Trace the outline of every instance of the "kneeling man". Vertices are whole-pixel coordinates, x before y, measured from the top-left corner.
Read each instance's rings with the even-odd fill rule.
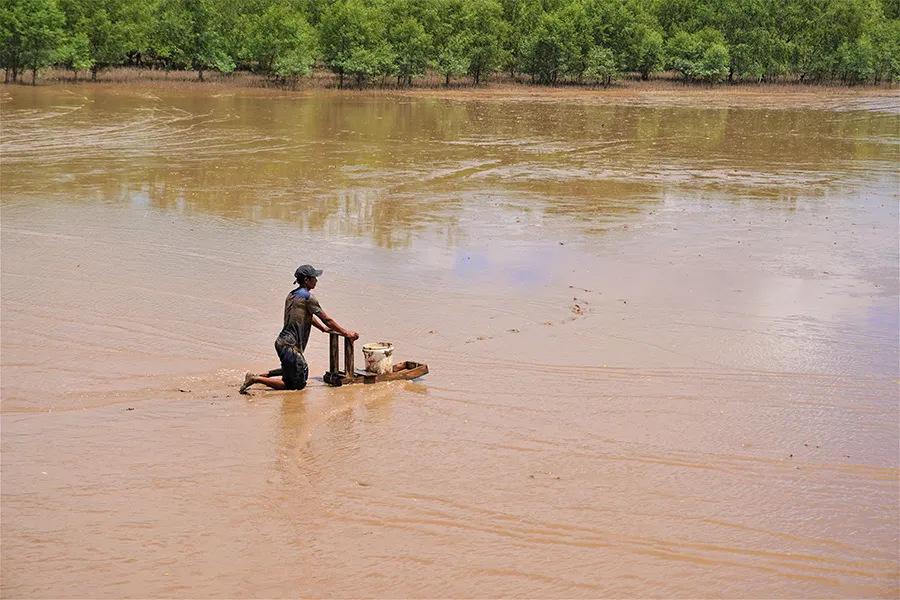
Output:
[[[244,393],[252,384],[259,383],[278,390],[299,390],[305,388],[308,377],[308,366],[303,354],[307,345],[312,325],[324,332],[334,332],[353,340],[359,339],[358,333],[343,328],[323,311],[312,291],[316,286],[318,277],[324,272],[307,264],[299,267],[295,272],[295,277],[298,287],[289,293],[285,302],[284,325],[274,344],[281,363],[281,369],[261,374],[247,373],[239,392]],[[276,375],[281,375],[281,379],[274,379]]]

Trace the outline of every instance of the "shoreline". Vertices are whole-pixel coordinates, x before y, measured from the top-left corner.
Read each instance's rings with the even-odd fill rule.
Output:
[[[338,86],[338,77],[326,69],[316,69],[309,76],[298,79],[294,86],[280,84],[264,76],[244,71],[227,74],[215,72],[204,72],[204,80],[199,82],[196,71],[165,71],[133,67],[107,69],[99,73],[95,82],[88,72],[80,72],[77,78],[68,70],[51,68],[39,77],[36,86],[29,81],[3,82],[5,86],[20,87],[111,86],[132,87],[213,88],[250,89],[289,93],[300,93],[314,91],[329,91],[350,94],[397,94],[406,95],[433,94],[454,94],[491,95],[515,93],[533,96],[613,95],[658,92],[679,92],[687,95],[721,93],[736,95],[778,92],[782,93],[819,94],[823,92],[842,92],[853,95],[894,94],[900,98],[900,88],[888,83],[849,86],[837,83],[809,83],[797,81],[764,82],[760,83],[744,82],[709,84],[687,83],[674,73],[663,73],[645,81],[635,77],[627,77],[614,81],[608,86],[584,84],[569,84],[550,86],[533,83],[519,77],[513,78],[504,73],[497,73],[486,83],[475,86],[469,77],[456,78],[447,88],[442,77],[432,73],[415,80],[413,86],[399,86],[389,81],[371,82],[362,88],[352,85]]]
[[[32,94],[97,95],[111,94],[160,95],[201,97],[230,96],[246,98],[265,98],[295,101],[315,97],[332,97],[336,100],[369,99],[395,100],[416,99],[455,103],[477,102],[546,104],[557,103],[586,106],[690,107],[717,110],[737,108],[772,110],[806,109],[831,111],[860,110],[900,115],[900,90],[884,86],[828,86],[813,84],[743,84],[708,86],[688,85],[673,79],[654,79],[647,81],[623,80],[608,87],[568,86],[548,87],[500,80],[475,87],[469,83],[452,87],[422,85],[400,88],[394,87],[338,88],[330,73],[317,72],[294,89],[266,84],[265,78],[251,73],[210,76],[200,83],[193,72],[172,73],[168,81],[161,72],[116,69],[96,81],[46,78],[36,86],[21,83],[5,85],[0,103],[6,104],[14,97],[25,97]]]

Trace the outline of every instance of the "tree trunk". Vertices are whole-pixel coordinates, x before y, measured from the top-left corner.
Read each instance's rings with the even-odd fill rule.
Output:
[[[445,74],[445,87],[449,87],[450,83],[450,73],[448,72],[446,73]]]
[[[9,83],[9,79],[10,71],[9,67],[5,67],[5,75],[4,82],[5,84]]]
[[[36,84],[36,78],[37,70],[38,70],[36,67],[32,69],[32,86],[35,86]]]
[[[92,76],[92,82],[96,82],[97,76],[97,72],[98,70],[96,66],[92,67],[91,66]]]
[[[339,70],[339,89],[343,89],[343,86],[344,74],[343,70]]]
[[[203,69],[201,68],[202,69],[198,69],[198,80],[199,82],[203,82],[204,81],[203,76]]]
[[[78,79],[78,71],[73,69],[73,82],[76,83],[77,83]]]

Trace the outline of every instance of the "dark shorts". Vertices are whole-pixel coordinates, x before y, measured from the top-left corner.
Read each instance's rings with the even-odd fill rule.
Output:
[[[299,348],[292,344],[286,343],[280,337],[275,343],[275,348],[281,362],[282,374],[282,379],[287,389],[292,390],[300,390],[305,388],[308,377],[308,366]]]

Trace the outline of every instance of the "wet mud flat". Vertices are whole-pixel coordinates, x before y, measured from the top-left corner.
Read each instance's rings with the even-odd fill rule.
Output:
[[[542,101],[499,94],[481,97],[239,93],[210,97],[191,90],[79,88],[3,89],[0,155],[2,340],[2,592],[11,597],[527,596],[532,597],[895,597],[898,592],[898,158],[898,106],[890,97],[839,93],[760,102],[700,94],[696,103],[657,95]],[[310,389],[237,395],[243,371],[275,367],[274,342],[294,267],[305,261],[326,269],[316,293],[326,311],[369,341],[393,342],[397,359],[428,362],[431,373],[418,381],[330,389],[320,380],[328,364],[327,335],[309,342]]]

